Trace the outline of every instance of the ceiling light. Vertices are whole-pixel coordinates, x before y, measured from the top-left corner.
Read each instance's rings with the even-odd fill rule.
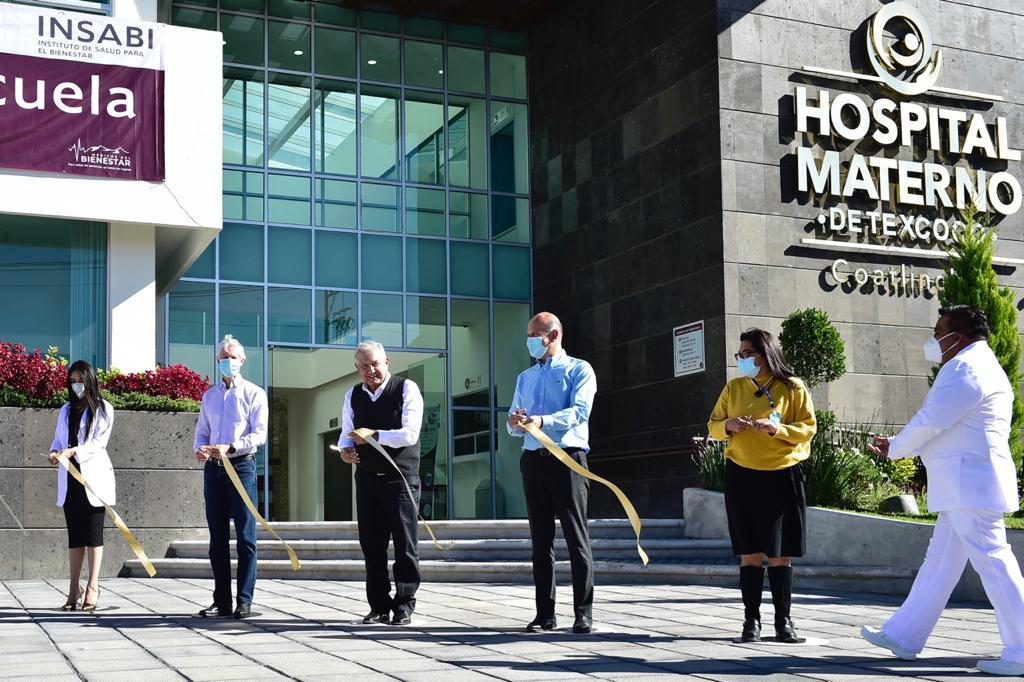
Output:
[[[367,64],[372,66],[377,64],[377,60],[373,59],[371,59],[367,61]]]
[[[293,51],[293,53],[294,55],[299,56],[303,55],[305,53],[301,50],[297,50]]]
[[[443,69],[439,69],[437,72],[438,74],[442,74],[444,73]]]

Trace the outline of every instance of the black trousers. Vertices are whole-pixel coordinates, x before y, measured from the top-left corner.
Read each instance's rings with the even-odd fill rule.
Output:
[[[587,508],[589,492],[589,480],[573,472],[546,451],[524,451],[520,461],[532,544],[532,558],[537,617],[548,618],[555,614],[555,518],[559,520],[569,553],[572,577],[575,615],[591,618],[594,592],[593,562],[587,520]],[[587,466],[586,452],[571,448],[566,450],[580,465]]]
[[[397,472],[382,475],[357,469],[355,476],[359,539],[365,562],[367,599],[372,611],[380,613],[395,611],[413,612],[416,604],[415,594],[421,582],[417,552],[417,523],[420,489],[419,476],[407,476],[409,485],[416,499],[411,501],[401,477]],[[395,557],[394,567],[395,595],[391,597],[391,585],[388,567],[388,546],[393,540]]]

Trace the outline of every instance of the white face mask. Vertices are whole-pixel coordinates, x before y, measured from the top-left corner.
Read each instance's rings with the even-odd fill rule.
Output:
[[[85,391],[85,387],[84,383],[73,383],[71,386],[72,391],[73,391],[77,398],[81,399]]]
[[[938,339],[932,337],[923,345],[923,353],[926,360],[933,363],[938,364],[942,363],[944,354],[939,342],[957,332],[951,332]]]

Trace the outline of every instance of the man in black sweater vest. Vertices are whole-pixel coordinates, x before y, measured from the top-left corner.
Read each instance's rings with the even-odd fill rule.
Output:
[[[420,486],[419,477],[420,444],[419,439],[423,413],[423,400],[418,386],[411,380],[391,375],[387,356],[382,344],[369,341],[360,344],[355,351],[355,365],[363,381],[345,394],[342,413],[342,434],[338,442],[343,462],[356,465],[355,480],[359,539],[365,561],[367,598],[371,609],[362,623],[389,623],[400,626],[410,623],[416,602],[415,597],[420,581],[417,553],[417,524]],[[390,454],[398,470],[367,442],[351,432],[361,428],[373,429],[373,438]],[[395,557],[394,570],[395,596],[391,597],[391,585],[388,568],[388,543],[394,541]],[[410,499],[406,487],[407,482],[415,499]]]

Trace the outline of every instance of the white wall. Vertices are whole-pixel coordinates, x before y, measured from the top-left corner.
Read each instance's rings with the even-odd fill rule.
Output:
[[[131,225],[111,223],[108,235],[108,293],[109,325],[107,365],[128,372],[151,370],[156,363],[156,344],[155,227],[150,225]]]

